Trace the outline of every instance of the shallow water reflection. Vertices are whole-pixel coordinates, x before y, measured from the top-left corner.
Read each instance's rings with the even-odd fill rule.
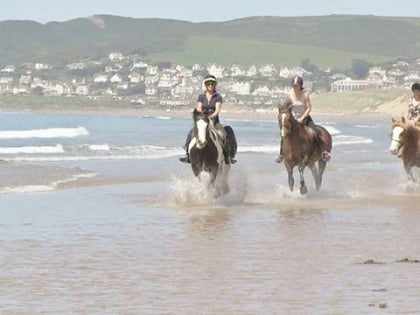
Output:
[[[418,196],[355,200],[328,199],[321,195],[304,199],[291,197],[276,202],[250,203],[234,199],[211,203],[207,205],[185,206],[160,198],[152,203],[147,189],[151,184],[73,189],[43,194],[1,196],[5,209],[0,214],[0,244],[4,250],[0,253],[0,312],[7,314],[83,314],[90,313],[113,314],[258,314],[327,313],[354,314],[378,312],[393,314],[419,312],[418,299],[420,288],[415,281],[420,275],[420,264],[413,262],[397,263],[406,257],[420,259],[419,212],[411,206],[419,203]],[[367,264],[368,259],[379,263]]]

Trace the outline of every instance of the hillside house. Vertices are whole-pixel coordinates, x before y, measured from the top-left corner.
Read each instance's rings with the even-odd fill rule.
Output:
[[[95,83],[104,83],[108,82],[108,76],[103,74],[100,74],[96,76],[95,77],[93,81]]]
[[[213,75],[218,79],[223,78],[225,70],[223,66],[217,65],[213,63],[213,64],[208,65],[207,68],[208,73]]]

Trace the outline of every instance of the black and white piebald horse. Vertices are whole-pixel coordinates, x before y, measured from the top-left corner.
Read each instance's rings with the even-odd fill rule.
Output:
[[[208,118],[208,116],[194,109],[193,116],[194,125],[193,128],[193,137],[189,145],[188,150],[193,174],[200,179],[200,174],[203,172],[208,172],[210,176],[210,188],[215,188],[215,197],[217,197],[228,193],[230,189],[228,182],[228,177],[231,165],[225,161],[225,157],[223,149],[223,141],[214,125],[212,120]]]

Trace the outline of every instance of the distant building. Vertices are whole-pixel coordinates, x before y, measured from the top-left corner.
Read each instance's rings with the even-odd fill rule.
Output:
[[[331,92],[345,92],[361,90],[378,89],[383,88],[383,84],[381,81],[359,80],[355,80],[347,78],[348,79],[340,80],[336,81],[331,84]]]

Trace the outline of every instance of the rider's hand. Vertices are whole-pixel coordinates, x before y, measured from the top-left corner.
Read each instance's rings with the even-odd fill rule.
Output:
[[[303,119],[302,118],[298,118],[297,121],[300,125],[303,121]]]

